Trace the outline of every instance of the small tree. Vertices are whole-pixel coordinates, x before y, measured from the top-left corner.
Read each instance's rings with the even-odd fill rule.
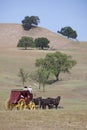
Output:
[[[45,91],[45,86],[47,82],[49,73],[45,68],[40,67],[39,69],[38,67],[37,74],[37,79],[38,77],[37,81],[39,82],[39,90],[41,87],[41,83],[43,87],[43,91]]]
[[[26,83],[29,77],[29,74],[26,72],[21,68],[19,71],[19,75],[18,75],[20,78],[23,85],[24,87],[25,81]]]
[[[69,38],[77,39],[75,38],[77,38],[77,34],[75,30],[74,30],[70,27],[63,27],[63,29],[62,27],[60,31],[56,31],[59,33],[63,35],[68,37]]]
[[[32,47],[34,45],[33,38],[31,37],[23,36],[19,41],[17,45],[17,47],[21,47],[25,48],[26,51],[28,47]]]
[[[35,46],[42,49],[47,48],[49,48],[49,45],[48,45],[50,41],[46,38],[43,37],[35,39]]]
[[[22,21],[22,25],[25,30],[27,30],[31,29],[32,25],[33,26],[39,25],[37,24],[41,21],[40,20],[38,16],[26,16]]]

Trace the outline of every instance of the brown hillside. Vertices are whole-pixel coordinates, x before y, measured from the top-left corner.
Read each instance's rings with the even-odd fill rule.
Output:
[[[7,46],[5,47],[9,46],[12,47],[16,47],[19,40],[22,36],[29,36],[34,38],[41,37],[45,37],[49,39],[50,41],[50,47],[53,48],[59,49],[60,48],[71,46],[72,42],[71,40],[67,39],[66,38],[62,36],[52,32],[44,28],[40,27],[32,28],[31,30],[27,31],[26,31],[22,28],[21,24],[0,24],[0,46],[4,47]]]
[[[31,130],[29,129],[36,130],[87,130],[87,42],[74,42],[63,37],[46,29],[40,27],[34,28],[33,28],[29,31],[24,31],[21,25],[19,24],[0,24],[0,130]],[[75,59],[77,62],[76,66],[73,67],[68,74],[66,73],[61,73],[59,77],[60,80],[51,84],[48,84],[52,82],[50,82],[45,85],[45,92],[41,91],[43,90],[43,85],[39,90],[39,83],[35,81],[37,80],[31,79],[32,75],[36,72],[37,68],[35,65],[36,59],[43,58],[50,52],[56,52],[56,50],[53,51],[49,50],[28,50],[24,51],[22,48],[21,50],[16,47],[18,41],[23,35],[28,36],[30,36],[35,38],[38,37],[46,37],[51,41],[50,46],[58,49],[58,51],[63,52],[65,53],[63,54],[71,55],[73,59]],[[28,73],[31,77],[29,79],[25,84],[26,86],[31,87],[32,87],[33,91],[33,97],[40,97],[45,98],[50,97],[54,98],[60,95],[62,97],[61,98],[58,109],[53,108],[49,110],[47,106],[45,110],[43,110],[39,108],[35,110],[17,110],[16,106],[12,111],[6,109],[8,105],[11,91],[13,89],[23,89],[23,85],[19,76],[18,77],[20,68],[24,68],[24,72],[28,72]],[[55,80],[55,79],[56,78],[51,75],[49,79],[51,81],[50,79]]]

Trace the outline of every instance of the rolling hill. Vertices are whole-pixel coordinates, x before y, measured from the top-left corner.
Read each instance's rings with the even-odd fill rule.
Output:
[[[19,40],[22,36],[27,36],[35,38],[41,37],[45,37],[49,39],[50,41],[50,47],[54,49],[57,49],[71,46],[73,41],[70,40],[58,34],[52,32],[44,28],[40,27],[33,28],[28,31],[25,31],[22,26],[21,24],[0,24],[0,46],[5,47],[9,46],[12,47],[16,47]]]
[[[18,47],[17,49],[17,44],[19,40],[22,36],[27,36],[35,38],[33,39],[40,37],[47,37],[50,41],[50,48],[54,49],[59,50],[67,54],[72,56],[77,62],[77,65],[72,69],[72,73],[71,78],[69,75],[65,76],[65,74],[61,76],[63,79],[68,80],[68,79],[75,80],[86,80],[87,76],[87,71],[86,73],[87,65],[87,42],[80,42],[71,40],[64,37],[58,34],[52,32],[44,28],[40,27],[33,28],[28,31],[25,31],[21,25],[22,24],[0,24],[0,74],[1,72],[0,76],[1,80],[0,84],[3,83],[5,83],[6,79],[9,83],[11,83],[9,79],[13,77],[13,80],[14,82],[14,78],[17,77],[17,73],[19,68],[25,68],[31,72],[33,71],[31,70],[35,70],[35,61],[37,58],[44,57],[49,51],[34,50],[26,51],[23,50],[19,51]],[[8,77],[10,78],[5,78]]]
[[[30,130],[28,129],[37,130],[39,129],[44,130],[54,130],[52,129],[59,130],[57,129],[64,130],[87,130],[87,42],[81,42],[69,40],[62,36],[52,32],[46,29],[41,27],[33,28],[32,29],[28,31],[24,31],[24,30],[20,24],[0,24],[0,128],[4,130]],[[59,78],[61,80],[52,84],[46,84],[46,90],[44,93],[42,90],[42,86],[40,90],[38,89],[39,85],[36,81],[32,80],[27,81],[26,84],[28,86],[32,86],[33,92],[34,97],[38,97],[41,96],[44,98],[51,97],[55,97],[59,95],[61,96],[61,98],[59,106],[60,106],[58,110],[52,109],[48,110],[48,109],[44,110],[38,109],[30,111],[31,110],[19,111],[16,110],[8,111],[4,108],[6,104],[10,95],[10,91],[13,89],[18,89],[23,88],[20,79],[18,75],[19,69],[22,68],[27,72],[31,74],[36,71],[35,62],[37,58],[43,58],[47,53],[51,52],[55,52],[57,50],[66,53],[67,55],[71,55],[73,59],[75,59],[77,62],[76,66],[71,69],[70,74],[61,73]],[[50,41],[50,47],[56,50],[34,50],[35,49],[26,50],[20,49],[16,47],[18,42],[18,40],[23,36],[29,36],[34,38],[41,37],[47,37]]]

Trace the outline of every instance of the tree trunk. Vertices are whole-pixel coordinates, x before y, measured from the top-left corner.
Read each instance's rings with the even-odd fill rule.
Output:
[[[45,92],[45,84],[43,84],[43,92]]]
[[[23,88],[24,86],[24,81],[22,82],[23,84]]]
[[[40,90],[40,85],[41,85],[39,82],[39,88]]]
[[[42,45],[41,47],[42,51],[44,47]]]
[[[25,45],[25,50],[27,50],[27,47]]]
[[[59,76],[60,72],[59,72],[55,75],[56,77],[56,81],[59,81]]]

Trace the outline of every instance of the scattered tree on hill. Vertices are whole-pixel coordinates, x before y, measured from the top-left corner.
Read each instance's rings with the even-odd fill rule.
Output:
[[[27,30],[31,29],[32,25],[33,26],[39,25],[37,24],[41,21],[40,20],[38,16],[26,16],[22,21],[22,25],[25,30]]]
[[[70,27],[63,27],[63,29],[62,27],[60,31],[56,31],[59,33],[69,38],[76,39],[77,37],[77,32]]]
[[[18,75],[21,79],[21,81],[24,87],[25,81],[26,83],[29,77],[29,74],[26,72],[21,68],[19,71],[19,74]]]
[[[17,47],[21,47],[25,48],[26,51],[28,47],[33,47],[34,45],[33,38],[31,37],[23,36],[19,41]]]
[[[49,48],[49,45],[48,45],[50,41],[46,38],[43,37],[35,39],[35,46],[42,49],[47,48]]]
[[[56,81],[60,80],[59,79],[59,75],[61,72],[65,72],[69,73],[71,68],[76,64],[76,61],[71,59],[73,58],[71,56],[67,56],[67,55],[60,52],[56,52],[54,53],[48,53],[44,59],[41,58],[36,60],[36,65],[37,67],[41,67],[48,71],[49,73],[50,75],[50,73],[54,74],[55,78],[56,76]]]
[[[42,84],[43,87],[43,91],[45,91],[45,86],[47,82],[49,73],[45,68],[39,67],[39,69],[37,71],[37,80],[39,83],[39,88],[40,90]]]

